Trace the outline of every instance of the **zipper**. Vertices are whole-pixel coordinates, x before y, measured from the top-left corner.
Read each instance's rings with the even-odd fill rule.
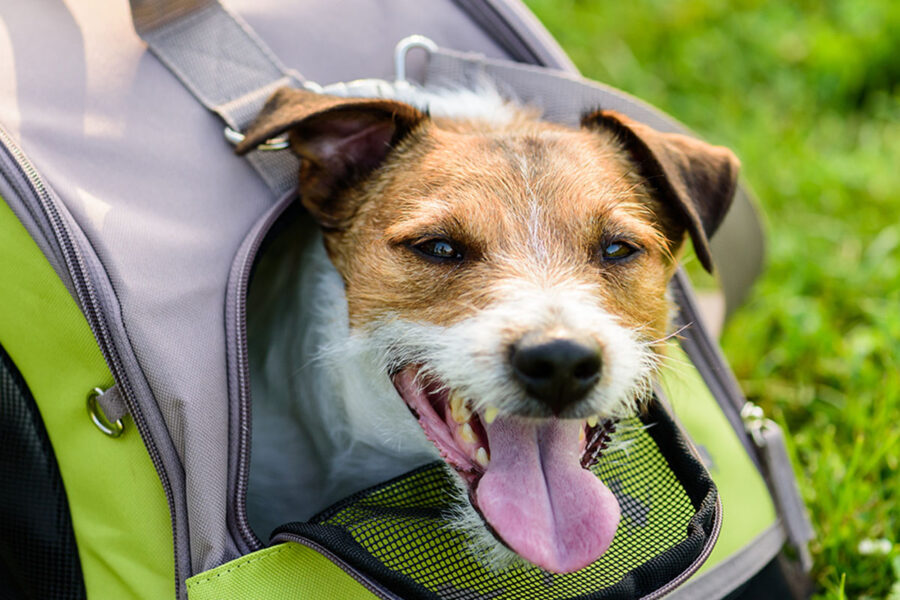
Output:
[[[235,523],[240,537],[252,551],[261,549],[265,545],[255,533],[249,523],[246,511],[246,497],[249,475],[250,446],[252,433],[251,412],[251,391],[249,377],[249,365],[247,331],[247,299],[249,280],[257,254],[262,243],[277,220],[291,204],[291,194],[281,198],[275,207],[267,213],[258,227],[249,247],[242,255],[240,270],[233,298],[238,406],[238,422],[237,426],[238,450],[234,490],[232,498]]]
[[[515,1],[503,0],[454,0],[454,4],[459,8],[515,61],[527,64],[547,67],[577,74],[577,69],[562,49],[526,7]]]
[[[246,511],[246,493],[248,485],[251,435],[251,391],[249,379],[249,363],[247,339],[247,296],[250,277],[260,247],[275,223],[291,205],[293,193],[283,197],[266,215],[259,224],[246,250],[242,252],[240,269],[233,292],[234,322],[238,403],[238,450],[234,491],[232,498],[235,524],[241,538],[252,552],[266,547],[250,526]],[[402,600],[401,598],[384,589],[325,546],[297,534],[281,532],[270,541],[270,545],[283,541],[296,542],[321,554],[374,595],[383,600]]]
[[[374,595],[384,600],[402,600],[401,598],[375,586],[370,582],[368,578],[328,549],[318,543],[296,534],[288,533],[280,533],[272,540],[273,544],[285,541],[297,543],[307,547],[323,555],[340,568]]]
[[[456,4],[477,24],[489,33],[500,43],[502,48],[516,61],[535,65],[544,65],[545,63],[534,49],[523,39],[521,34],[497,13],[497,8],[490,2],[474,0],[455,0]]]
[[[123,396],[162,484],[168,504],[172,523],[176,596],[182,578],[179,568],[178,537],[174,495],[158,449],[149,431],[107,326],[87,268],[69,229],[57,208],[56,201],[40,175],[13,139],[0,126],[0,146],[3,150],[4,163],[13,165],[24,178],[52,230],[70,276],[78,302],[108,366]]]

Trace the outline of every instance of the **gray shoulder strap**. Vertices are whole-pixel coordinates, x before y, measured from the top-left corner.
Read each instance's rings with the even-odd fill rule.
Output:
[[[135,28],[148,45],[204,106],[215,112],[235,131],[242,131],[272,92],[280,87],[301,85],[302,77],[284,67],[267,47],[240,18],[228,11],[216,0],[130,0]],[[541,106],[549,120],[575,125],[583,111],[601,106],[617,110],[663,131],[689,133],[683,125],[642,101],[614,88],[586,80],[577,74],[441,49],[431,53],[427,75],[432,81],[477,82],[480,77],[488,76],[506,86],[520,99]],[[711,244],[729,311],[739,306],[763,266],[763,236],[749,192],[741,185],[733,207]],[[294,186],[298,163],[290,153],[254,151],[247,157],[276,195],[280,195]]]
[[[474,84],[486,77],[506,87],[517,99],[541,108],[546,119],[576,127],[583,113],[600,107],[616,110],[661,131],[692,134],[684,125],[643,101],[615,88],[585,79],[575,73],[489,58],[476,54],[459,52],[442,48],[431,52],[426,72],[427,80],[435,83]],[[739,188],[732,208],[712,242],[713,257],[725,294],[729,312],[740,305],[761,270],[763,262],[763,235],[752,197],[743,183]]]
[[[151,50],[176,76],[205,107],[219,115],[230,128],[238,132],[242,131],[256,115],[268,97],[277,89],[287,86],[295,87],[301,84],[301,76],[285,68],[268,48],[240,18],[226,9],[217,0],[130,0],[134,28]],[[247,155],[251,163],[277,197],[295,186],[298,167],[296,159],[288,152],[256,152]]]

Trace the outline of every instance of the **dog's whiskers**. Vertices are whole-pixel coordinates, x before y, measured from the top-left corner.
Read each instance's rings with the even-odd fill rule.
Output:
[[[678,337],[681,333],[685,331],[693,325],[693,321],[680,327],[674,331],[660,338],[647,342],[646,341],[647,345],[659,345],[673,338]]]

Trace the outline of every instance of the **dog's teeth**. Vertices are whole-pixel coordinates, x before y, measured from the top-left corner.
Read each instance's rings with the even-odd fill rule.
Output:
[[[498,410],[495,406],[490,406],[485,409],[484,415],[484,419],[487,424],[491,424],[496,418],[498,414]]]
[[[595,427],[598,423],[599,419],[597,415],[592,415],[586,419],[586,421],[589,427]]]
[[[475,454],[475,459],[482,467],[486,468],[489,464],[489,459],[486,451],[484,447],[479,447]]]
[[[460,434],[463,440],[469,443],[476,443],[477,439],[473,430],[469,423],[465,423],[460,429]]]
[[[468,407],[465,398],[455,391],[451,395],[450,399],[451,415],[454,421],[458,424],[466,423],[471,417],[471,412]]]

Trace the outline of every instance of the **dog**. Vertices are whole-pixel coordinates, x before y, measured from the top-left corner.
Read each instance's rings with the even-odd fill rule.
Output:
[[[688,236],[703,267],[712,270],[708,238],[722,221],[734,196],[739,162],[729,150],[682,135],[658,132],[617,112],[598,110],[584,114],[579,130],[541,121],[536,111],[502,99],[496,91],[422,90],[391,98],[349,98],[283,88],[269,100],[236,151],[244,154],[272,137],[289,134],[291,150],[301,159],[298,198],[316,227],[298,230],[284,245],[278,269],[258,271],[278,284],[251,302],[251,378],[254,400],[254,445],[247,505],[252,523],[307,516],[356,491],[441,457],[457,483],[466,508],[457,520],[494,566],[522,559],[555,573],[571,573],[593,562],[610,547],[621,511],[611,491],[585,467],[585,455],[606,420],[634,415],[647,395],[660,358],[659,342],[670,333],[670,304],[666,290]]]

